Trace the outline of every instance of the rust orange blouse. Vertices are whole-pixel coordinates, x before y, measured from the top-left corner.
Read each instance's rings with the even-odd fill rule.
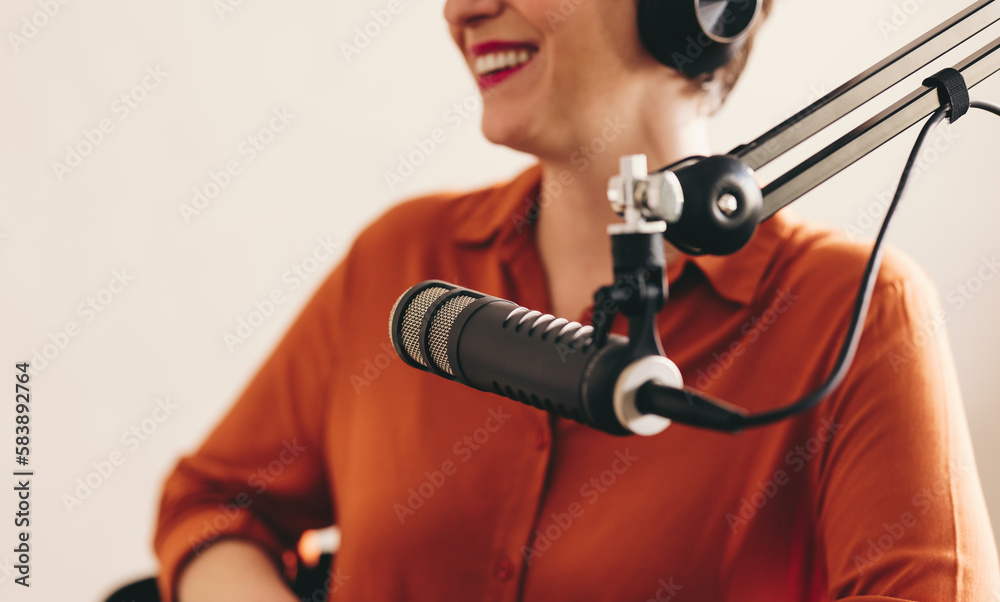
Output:
[[[656,437],[617,438],[407,367],[393,353],[386,331],[390,308],[403,290],[425,279],[442,279],[546,312],[550,305],[532,228],[541,169],[536,165],[509,182],[472,193],[429,196],[397,206],[363,232],[229,412],[197,451],[181,460],[165,484],[155,539],[163,598],[172,601],[177,573],[186,561],[221,537],[241,537],[257,542],[279,562],[304,530],[337,523],[343,534],[336,560],[336,600],[659,601],[1000,600],[997,553],[979,482],[937,296],[921,270],[895,252],[888,252],[856,358],[845,383],[821,407],[776,425],[729,436],[675,424]],[[764,223],[749,245],[731,257],[687,257],[669,266],[670,299],[658,320],[665,351],[679,366],[687,384],[755,412],[784,404],[816,387],[828,374],[841,343],[869,247],[782,213]]]

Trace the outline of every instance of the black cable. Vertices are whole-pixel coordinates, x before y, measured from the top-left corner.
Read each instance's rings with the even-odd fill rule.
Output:
[[[830,377],[820,388],[788,406],[774,410],[747,416],[743,422],[743,427],[750,427],[766,425],[811,408],[820,402],[842,382],[851,364],[858,345],[872,295],[882,257],[882,243],[892,216],[910,179],[912,168],[927,138],[934,129],[947,115],[950,107],[942,106],[930,117],[919,134],[902,175],[894,197],[888,208],[863,277],[862,285],[857,297],[850,327],[836,364]],[[973,101],[970,106],[1000,116],[1000,107],[986,102]]]
[[[759,426],[769,424],[814,407],[835,389],[843,380],[849,369],[858,346],[874,289],[883,254],[883,241],[892,217],[911,177],[913,167],[926,140],[930,134],[948,114],[949,107],[943,105],[926,122],[916,140],[900,179],[895,195],[887,210],[862,279],[862,283],[855,301],[854,309],[849,329],[832,373],[820,388],[797,401],[782,408],[747,416],[743,424],[747,427]]]
[[[938,109],[926,122],[917,138],[902,174],[893,199],[888,208],[863,275],[855,302],[849,327],[835,365],[826,381],[816,390],[784,407],[747,416],[744,410],[689,389],[678,389],[649,382],[641,386],[637,393],[637,407],[641,412],[664,416],[677,422],[729,432],[734,432],[747,428],[767,425],[810,409],[819,403],[842,383],[852,362],[858,346],[874,289],[883,254],[882,246],[890,221],[910,179],[913,166],[929,135],[949,113],[950,107],[946,105]],[[1000,116],[1000,107],[986,102],[972,101],[969,106]]]
[[[814,407],[839,386],[847,374],[859,344],[883,255],[883,242],[892,217],[911,177],[912,169],[927,138],[937,125],[947,116],[950,108],[946,105],[938,109],[926,122],[917,138],[902,174],[893,199],[888,208],[863,275],[846,336],[831,374],[819,388],[790,404],[780,408],[751,415],[744,415],[725,403],[709,398],[689,389],[679,390],[648,383],[640,388],[638,398],[640,411],[662,415],[684,423],[730,431],[771,424]],[[974,102],[970,106],[1000,115],[1000,108],[986,103]]]
[[[1000,117],[1000,107],[986,102],[973,101],[970,106],[974,108],[980,109],[994,114]]]

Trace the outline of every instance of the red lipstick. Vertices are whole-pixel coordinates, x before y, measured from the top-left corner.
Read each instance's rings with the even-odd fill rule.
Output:
[[[531,63],[537,50],[537,46],[524,42],[496,40],[471,45],[468,52],[473,56],[473,61],[477,74],[477,82],[480,88],[489,88],[497,85]],[[487,73],[481,73],[483,67],[479,66],[480,57],[491,55],[503,55],[510,52],[520,53],[528,52],[529,56],[527,61],[508,67],[500,67],[496,69],[492,69]],[[488,58],[484,60],[490,61],[495,59]],[[504,65],[502,60],[497,64]]]
[[[486,53],[513,50],[527,49],[533,51],[538,50],[534,44],[523,42],[494,40],[473,45],[469,48],[469,52],[474,56],[478,56]]]

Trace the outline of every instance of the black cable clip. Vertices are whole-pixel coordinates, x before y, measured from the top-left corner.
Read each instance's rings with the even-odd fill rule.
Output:
[[[937,88],[939,100],[943,106],[951,106],[948,114],[949,122],[953,123],[969,111],[971,104],[969,90],[961,73],[953,68],[945,68],[922,82],[924,86]]]

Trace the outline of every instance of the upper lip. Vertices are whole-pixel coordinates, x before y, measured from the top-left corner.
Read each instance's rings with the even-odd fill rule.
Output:
[[[474,57],[493,52],[499,52],[516,49],[522,49],[526,48],[536,52],[538,47],[530,42],[498,40],[491,40],[485,42],[474,44],[469,47],[469,53]]]

